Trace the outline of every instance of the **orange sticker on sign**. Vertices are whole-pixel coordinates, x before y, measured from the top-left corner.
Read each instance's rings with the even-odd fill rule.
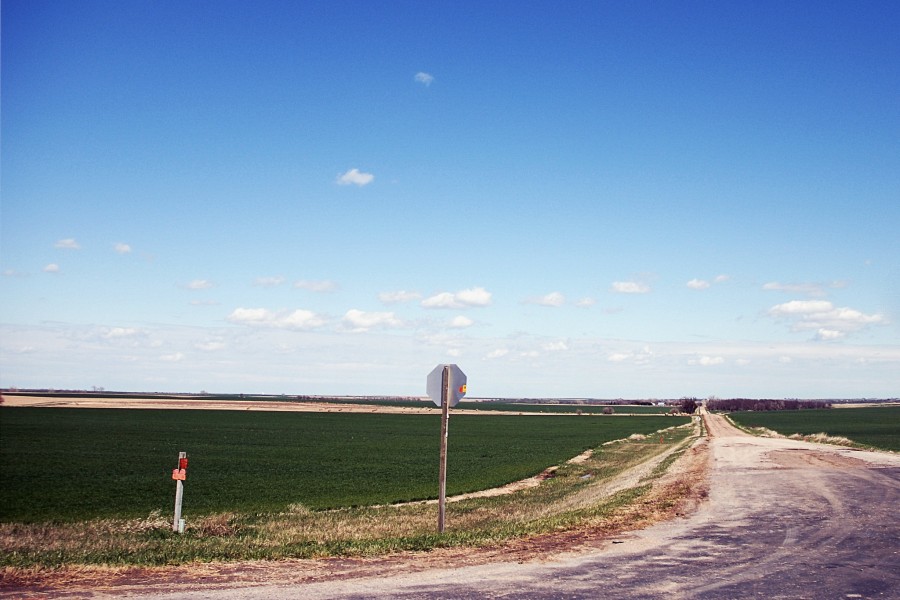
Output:
[[[186,480],[186,471],[183,469],[173,469],[172,476],[172,480],[182,480],[182,481]]]
[[[461,394],[465,394],[467,390],[467,385],[463,384],[459,389],[459,391]]]

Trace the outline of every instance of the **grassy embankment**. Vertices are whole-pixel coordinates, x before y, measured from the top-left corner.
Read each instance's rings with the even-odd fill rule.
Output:
[[[451,422],[448,494],[492,487],[528,477],[593,447],[598,449],[584,464],[566,464],[540,486],[505,496],[465,500],[448,504],[446,534],[435,534],[436,506],[429,504],[374,506],[436,496],[439,417],[419,416],[191,411],[136,411],[3,408],[0,412],[0,454],[4,487],[0,494],[0,544],[3,566],[14,569],[71,565],[159,565],[201,561],[367,554],[465,544],[476,545],[595,522],[648,491],[648,482],[611,496],[603,495],[604,480],[683,441],[691,434],[688,428],[670,429],[659,435],[601,446],[603,442],[686,422],[672,417],[452,417]],[[169,476],[179,450],[187,450],[191,459],[185,489],[186,534],[172,534],[169,521],[175,486]]]
[[[844,408],[840,409],[756,412],[730,412],[729,417],[738,425],[752,431],[761,428],[775,431],[783,435],[812,440],[900,452],[900,406],[883,406],[877,407]]]

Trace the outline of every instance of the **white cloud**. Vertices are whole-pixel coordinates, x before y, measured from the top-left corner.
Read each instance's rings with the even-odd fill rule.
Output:
[[[549,342],[543,345],[542,349],[546,351],[551,352],[565,351],[569,349],[568,345],[565,341],[559,340],[560,341]]]
[[[731,278],[731,276],[726,274],[720,274],[715,277],[714,280],[715,283],[723,283],[729,281]]]
[[[462,308],[462,304],[457,301],[454,294],[449,292],[442,292],[428,298],[421,302],[421,306],[425,308]]]
[[[858,310],[847,307],[835,307],[830,301],[820,300],[795,300],[776,305],[769,309],[768,313],[771,317],[789,320],[793,322],[791,329],[795,331],[816,331],[818,340],[834,340],[856,331],[875,325],[882,325],[887,323],[886,317],[881,314],[866,314]]]
[[[491,304],[492,294],[481,287],[476,287],[459,291],[455,293],[447,292],[442,292],[425,299],[421,302],[421,306],[425,308],[436,308],[457,309],[469,307],[484,307]]]
[[[453,318],[450,323],[449,327],[461,329],[470,327],[474,324],[474,320],[470,318],[463,315],[460,315]]]
[[[265,308],[236,308],[227,318],[227,320],[237,323],[249,324],[254,323],[262,323],[274,320],[274,313]]]
[[[596,300],[594,298],[587,297],[579,299],[577,302],[576,300],[575,306],[581,308],[588,308],[596,304]]]
[[[336,181],[338,185],[355,185],[361,187],[371,183],[374,179],[374,175],[370,173],[360,172],[358,169],[354,168],[338,175]]]
[[[427,87],[434,81],[434,77],[430,74],[425,72],[417,72],[414,77],[415,81],[423,84]]]
[[[211,281],[203,279],[198,279],[190,282],[184,286],[188,289],[193,290],[204,290],[209,289],[213,287],[213,283]]]
[[[122,255],[131,253],[133,248],[128,244],[119,242],[114,245],[114,251],[117,253]]]
[[[81,248],[80,244],[73,238],[68,238],[64,239],[61,239],[56,242],[54,246],[55,248],[62,249],[77,250]]]
[[[266,276],[262,277],[257,277],[254,281],[254,286],[265,287],[275,287],[280,285],[285,282],[285,278],[281,276]]]
[[[467,306],[490,306],[492,294],[481,287],[475,287],[457,292],[456,297],[462,303]]]
[[[496,359],[505,356],[509,353],[508,349],[500,348],[492,351],[487,354],[485,358],[492,359]]]
[[[693,289],[698,290],[707,289],[710,287],[710,283],[707,281],[694,278],[686,283],[687,287]]]
[[[380,301],[385,304],[396,304],[410,302],[421,298],[421,294],[414,292],[408,292],[404,290],[397,291],[383,292],[378,295]]]
[[[142,334],[140,330],[133,328],[114,327],[107,329],[101,334],[103,338],[110,339],[123,338],[130,337]]]
[[[607,360],[611,362],[621,362],[626,360],[632,357],[632,353],[614,353],[607,356]]]
[[[630,294],[642,294],[650,292],[651,290],[649,286],[643,283],[633,281],[617,282],[612,283],[611,290],[617,293]]]
[[[300,309],[292,311],[281,311],[277,312],[262,308],[241,308],[235,309],[226,319],[230,322],[242,325],[283,329],[304,330],[320,327],[326,323],[325,318],[311,311]]]
[[[60,268],[58,264],[54,263],[50,263],[43,268],[43,271],[49,273],[58,273],[60,272]]]
[[[207,341],[205,342],[199,342],[194,344],[194,347],[199,350],[207,352],[217,351],[225,349],[227,346],[224,342],[220,341]]]
[[[330,293],[338,290],[339,286],[336,282],[329,280],[310,281],[308,280],[298,280],[293,285],[294,288],[301,289],[318,293]]]
[[[325,324],[325,319],[312,311],[301,309],[297,309],[280,318],[277,322],[279,327],[290,329],[308,329],[318,327]]]
[[[163,355],[159,357],[161,361],[168,362],[179,362],[186,358],[184,354],[180,352],[176,352],[171,354]]]
[[[722,364],[726,361],[723,357],[719,356],[700,356],[699,358],[688,361],[691,365],[709,366],[713,366]]]
[[[787,316],[815,314],[826,312],[833,309],[833,304],[829,301],[807,301],[796,300],[773,306],[768,312],[774,316]]]
[[[839,339],[845,337],[847,333],[835,330],[823,328],[819,328],[816,335],[817,339],[824,341],[829,341]]]
[[[554,291],[546,295],[533,300],[533,303],[543,306],[552,307],[557,307],[562,306],[565,302],[565,297],[562,293]]]
[[[364,332],[374,328],[396,328],[401,327],[405,324],[391,312],[366,312],[355,309],[348,310],[343,318],[344,325],[353,332]]]

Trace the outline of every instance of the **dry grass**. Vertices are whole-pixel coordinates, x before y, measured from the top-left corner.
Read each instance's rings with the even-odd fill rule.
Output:
[[[846,446],[850,447],[859,446],[857,443],[843,436],[834,436],[819,432],[821,433],[809,434],[792,434],[788,437],[791,439],[808,441],[812,442]]]
[[[822,432],[811,434],[805,434],[795,433],[786,436],[776,431],[763,427],[749,427],[748,430],[754,434],[762,437],[777,438],[784,438],[796,440],[852,447],[860,446],[857,443],[844,436],[835,436]]]

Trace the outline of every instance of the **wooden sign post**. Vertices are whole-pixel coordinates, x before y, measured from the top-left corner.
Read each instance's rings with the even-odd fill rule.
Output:
[[[439,498],[438,529],[439,533],[443,533],[445,528],[446,483],[448,433],[449,425],[449,382],[450,376],[449,367],[445,366],[442,370],[442,382],[441,409],[442,413],[441,422],[440,455],[439,480]]]
[[[455,406],[467,391],[467,376],[454,364],[436,366],[427,378],[427,392],[429,396],[442,410],[440,448],[438,532],[443,534],[445,527],[446,485],[448,432],[449,426],[449,410],[451,406]]]

